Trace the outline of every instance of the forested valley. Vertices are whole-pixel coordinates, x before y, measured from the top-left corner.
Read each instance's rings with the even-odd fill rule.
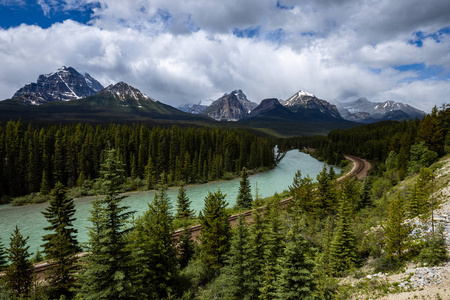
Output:
[[[117,126],[92,128],[88,125],[66,126],[67,136],[60,127],[23,130],[20,123],[8,123],[10,130],[2,129],[2,143],[15,145],[15,151],[6,152],[19,160],[29,143],[15,142],[11,136],[25,136],[33,131],[38,144],[40,132],[52,129],[55,140],[48,145],[65,144],[66,155],[77,145],[75,132],[94,131],[102,142],[96,147],[96,139],[91,139],[98,160],[71,173],[70,168],[59,174],[55,158],[58,146],[50,149],[53,163],[47,171],[44,164],[34,188],[39,191],[47,181],[50,203],[44,215],[49,222],[48,235],[43,237],[44,258],[56,263],[39,280],[33,278],[29,249],[18,227],[12,234],[9,245],[3,240],[0,245],[0,268],[5,272],[0,281],[0,298],[11,299],[29,298],[34,299],[340,299],[377,297],[384,294],[400,292],[402,288],[386,281],[363,281],[353,284],[344,279],[360,279],[373,272],[399,272],[408,263],[437,265],[448,260],[443,227],[434,224],[433,212],[444,199],[437,198],[435,191],[447,185],[450,178],[435,174],[439,167],[435,162],[450,152],[450,107],[442,106],[420,120],[397,122],[385,122],[330,132],[327,136],[295,138],[277,141],[281,150],[306,147],[315,149],[314,155],[330,163],[346,165],[344,154],[353,154],[370,160],[375,168],[362,182],[350,177],[338,183],[333,169],[324,168],[315,181],[308,175],[297,172],[286,194],[260,199],[257,188],[249,185],[247,170],[274,164],[273,142],[238,131],[222,131],[218,129],[147,129]],[[194,182],[214,178],[215,171],[208,164],[215,161],[229,172],[240,173],[242,178],[235,213],[252,209],[250,221],[241,216],[233,229],[229,222],[230,210],[220,189],[205,195],[204,207],[198,216],[194,216],[182,185],[179,189],[176,207],[172,208],[166,193],[168,181]],[[90,237],[88,245],[79,245],[76,239],[76,229],[72,226],[74,210],[73,198],[67,196],[67,185],[76,186],[82,170],[87,178],[98,178],[105,196],[92,202]],[[121,204],[123,183],[132,176],[145,178],[159,190],[143,215],[135,217]],[[148,158],[140,163],[139,149],[131,138],[126,139],[120,134],[124,131],[138,140],[142,129],[149,142],[155,130],[156,149],[146,149]],[[194,241],[188,226],[194,217],[203,226],[198,240]],[[173,156],[170,135],[177,131],[180,143],[173,151],[183,149],[181,141],[186,138],[184,150]],[[290,195],[293,200],[285,207],[279,206],[279,201]],[[204,140],[188,135],[197,131],[204,134]],[[184,161],[189,161],[189,177],[183,171]],[[79,259],[75,256],[81,249],[90,253]],[[4,160],[2,170],[16,171]],[[210,159],[200,173],[201,158]],[[173,232],[181,227],[182,233],[175,240]],[[414,219],[424,220],[420,228],[414,225]],[[159,154],[167,159],[165,164],[158,163]],[[79,156],[83,148],[82,142],[75,152]],[[16,162],[25,175],[28,169]],[[14,193],[5,186],[5,196]],[[65,138],[58,141],[58,129]],[[204,145],[204,152],[195,152]],[[150,177],[152,167],[157,171]],[[162,140],[166,145],[159,147]]]
[[[49,199],[46,195],[60,182],[69,188],[76,188],[73,192],[73,196],[79,196],[102,193],[101,186],[96,184],[105,149],[116,149],[118,157],[124,164],[125,176],[128,182],[123,189],[153,189],[161,179],[169,185],[183,183],[189,184],[234,177],[245,167],[252,170],[266,170],[276,165],[273,149],[275,144],[272,139],[258,137],[242,130],[227,130],[215,128],[182,128],[175,126],[168,128],[153,127],[149,128],[144,125],[125,125],[93,126],[88,124],[36,126],[30,124],[26,126],[20,122],[11,121],[0,126],[0,196],[3,203],[8,202],[14,197],[35,193],[28,197],[17,199],[15,203],[45,201]]]

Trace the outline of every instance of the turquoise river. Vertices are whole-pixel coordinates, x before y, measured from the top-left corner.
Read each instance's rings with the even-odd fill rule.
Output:
[[[272,196],[275,192],[279,193],[287,189],[291,184],[296,171],[301,170],[303,176],[310,175],[314,180],[323,167],[323,163],[306,154],[295,150],[288,152],[275,168],[269,171],[252,175],[250,179],[253,195],[257,184],[260,197]],[[35,252],[42,243],[41,237],[45,234],[44,227],[49,225],[41,213],[47,207],[47,203],[22,206],[0,205],[0,239],[7,249],[8,248],[11,234],[17,225],[24,236],[29,236],[28,244],[31,252]],[[229,206],[233,206],[236,201],[240,178],[227,181],[220,181],[197,185],[187,186],[187,195],[192,202],[192,208],[198,213],[203,207],[205,198],[209,191],[214,192],[220,189],[226,196]],[[76,211],[74,226],[78,229],[78,241],[83,242],[88,241],[87,228],[90,224],[87,218],[90,216],[91,202],[96,197],[84,197],[75,199]],[[149,202],[153,200],[154,191],[128,193],[126,198],[122,201],[123,205],[129,206],[131,210],[135,211],[137,216],[147,209]],[[168,193],[173,207],[175,207],[178,188],[169,188]],[[335,172],[339,173],[341,169],[336,168]]]

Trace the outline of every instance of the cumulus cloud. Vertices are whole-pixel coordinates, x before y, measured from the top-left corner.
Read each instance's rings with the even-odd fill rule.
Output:
[[[360,0],[356,1],[305,0],[300,4],[293,0],[275,1],[271,0],[229,1],[189,0],[184,1],[146,0],[127,1],[117,0],[64,0],[57,5],[51,0],[39,0],[43,9],[75,10],[92,9],[92,19],[87,25],[68,20],[45,29],[35,26],[22,25],[18,27],[0,30],[0,99],[9,98],[20,87],[35,80],[39,74],[51,72],[64,65],[87,71],[105,85],[123,80],[161,101],[175,106],[218,97],[234,89],[242,89],[251,100],[258,102],[267,97],[287,98],[301,88],[324,99],[343,101],[364,96],[374,101],[390,99],[403,101],[429,111],[432,105],[444,102],[447,97],[450,65],[449,36],[446,32],[436,34],[441,28],[450,27],[449,2],[443,0],[417,1]],[[442,73],[426,79],[420,70],[399,70],[399,66],[417,64],[442,69]],[[235,33],[249,29],[254,30],[247,38]]]

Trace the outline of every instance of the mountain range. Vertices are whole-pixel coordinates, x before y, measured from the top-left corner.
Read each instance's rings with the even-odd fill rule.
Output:
[[[351,102],[339,103],[338,105],[339,111],[343,118],[353,121],[367,123],[375,122],[383,120],[396,120],[422,118],[426,113],[409,105],[391,100],[389,100],[382,102],[372,102],[363,97]]]
[[[95,123],[128,122],[163,123],[185,123],[201,125],[219,126],[215,121],[236,121],[234,122],[220,122],[220,126],[237,127],[249,127],[276,135],[288,135],[324,133],[337,128],[347,128],[356,125],[353,121],[368,122],[389,119],[415,118],[422,115],[422,112],[408,105],[396,102],[373,103],[364,98],[351,102],[334,105],[305,91],[299,91],[284,101],[274,98],[264,99],[258,104],[249,100],[242,90],[238,89],[224,95],[208,105],[186,105],[178,109],[160,102],[148,96],[123,81],[105,88],[96,80],[87,73],[81,73],[70,67],[63,67],[52,73],[39,76],[36,83],[30,83],[19,89],[11,99],[0,101],[0,121],[15,119],[38,122],[91,122]]]

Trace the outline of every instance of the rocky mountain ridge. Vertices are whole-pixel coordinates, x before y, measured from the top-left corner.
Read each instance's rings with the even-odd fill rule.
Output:
[[[348,120],[360,122],[375,122],[383,120],[396,120],[420,118],[426,113],[424,112],[404,103],[389,100],[382,102],[372,102],[363,97],[353,101],[338,104],[338,108],[343,118]]]
[[[67,67],[63,66],[63,67],[52,73],[39,76],[36,83],[31,83],[26,85],[17,91],[13,96],[13,98],[19,98],[21,101],[35,105],[41,105],[45,103],[59,101],[68,101],[83,98],[94,95],[104,88],[97,80],[96,80],[87,73],[83,75],[71,67]]]

